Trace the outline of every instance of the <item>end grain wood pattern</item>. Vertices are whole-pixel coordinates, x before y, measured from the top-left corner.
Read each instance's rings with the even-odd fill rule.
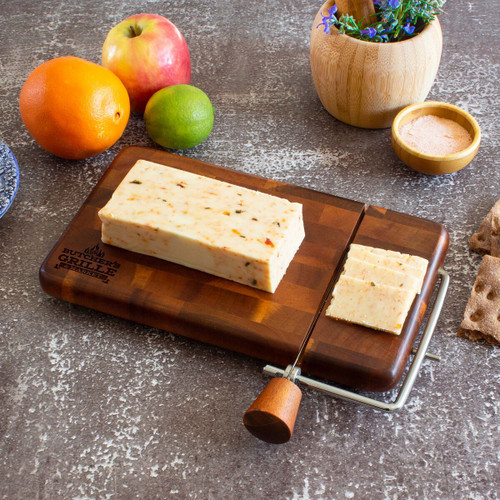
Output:
[[[49,294],[64,300],[284,366],[293,363],[304,341],[311,335],[300,364],[304,373],[352,386],[377,391],[389,390],[400,377],[424,314],[448,246],[448,235],[442,226],[426,220],[376,207],[367,207],[361,203],[228,169],[164,152],[142,147],[126,147],[119,153],[41,266],[40,279],[43,289]],[[153,161],[289,199],[303,204],[306,237],[276,291],[272,294],[162,260],[103,244],[100,231],[101,225],[97,213],[108,201],[116,187],[139,158]],[[329,319],[324,314],[350,242],[358,243],[418,255],[429,259],[430,263],[421,295],[416,299],[400,337]]]
[[[364,204],[235,171],[164,152],[142,147],[127,147],[120,152],[40,268],[40,278],[43,289],[49,294],[67,301],[192,338],[200,341],[283,365],[293,362],[305,337],[311,329],[339,263],[365,208]],[[276,291],[272,294],[162,260],[102,244],[97,210],[104,206],[121,180],[138,159],[149,160],[289,199],[303,204],[306,237]]]
[[[372,391],[382,392],[393,388],[401,377],[436,283],[439,269],[442,265],[448,248],[449,238],[448,234],[442,226],[430,221],[376,207],[370,206],[367,210],[356,233],[353,243],[392,250],[428,258],[429,264],[421,293],[415,299],[403,327],[402,333],[398,336],[329,318],[324,314],[331,298],[326,301],[308,343],[301,362],[302,371],[343,384]]]

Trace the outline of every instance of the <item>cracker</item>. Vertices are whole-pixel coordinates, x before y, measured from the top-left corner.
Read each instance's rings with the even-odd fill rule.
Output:
[[[494,208],[492,213],[491,232],[491,255],[496,257],[500,257],[500,204],[497,203]],[[495,208],[498,204],[498,207],[495,211]]]
[[[474,330],[470,330],[460,327],[457,333],[458,336],[461,337],[465,338],[469,340],[475,341],[479,340],[483,338],[482,334],[479,332]]]
[[[476,330],[470,330],[463,328],[459,328],[457,335],[472,341],[484,340],[492,344],[496,345],[500,345],[500,342],[488,335],[482,333]]]
[[[500,343],[500,258],[485,255],[480,265],[476,279],[464,313],[464,317],[461,324],[461,328],[473,332],[474,335],[467,332],[462,332],[470,338],[476,337],[477,333],[490,342],[495,341]]]
[[[481,223],[477,232],[473,234],[470,240],[470,249],[482,254],[486,254],[490,253],[495,256],[500,256],[500,200],[498,200],[491,209]]]
[[[489,253],[491,249],[491,223],[492,215],[490,211],[486,216],[481,223],[477,232],[473,234],[470,240],[470,249],[479,253],[484,254]]]

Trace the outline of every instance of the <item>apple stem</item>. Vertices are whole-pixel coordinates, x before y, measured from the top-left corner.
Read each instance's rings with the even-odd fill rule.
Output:
[[[136,37],[137,35],[136,31],[135,30],[133,25],[129,25],[131,26],[129,27],[132,37]]]

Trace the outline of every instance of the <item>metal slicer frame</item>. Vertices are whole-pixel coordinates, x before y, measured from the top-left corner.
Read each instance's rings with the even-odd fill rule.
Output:
[[[449,274],[443,269],[439,269],[438,273],[440,277],[440,285],[436,298],[429,315],[425,329],[418,347],[414,353],[414,357],[409,370],[394,401],[389,403],[369,397],[306,377],[300,374],[300,368],[294,365],[290,365],[284,370],[270,365],[266,365],[263,370],[265,374],[273,376],[281,376],[295,383],[299,382],[309,387],[320,390],[328,394],[359,403],[378,409],[389,411],[394,411],[400,409],[405,403],[414,384],[424,358],[425,356],[435,359],[439,359],[432,355],[427,354],[427,349],[436,326],[437,321],[440,315],[449,284]]]

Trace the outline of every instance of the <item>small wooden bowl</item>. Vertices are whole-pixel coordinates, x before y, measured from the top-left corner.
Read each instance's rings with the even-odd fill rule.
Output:
[[[398,157],[407,165],[415,170],[426,174],[435,175],[451,174],[463,168],[471,162],[478,150],[481,138],[481,132],[478,123],[469,113],[454,105],[439,102],[429,101],[408,106],[399,112],[393,121],[391,137],[393,147]],[[400,134],[401,127],[413,120],[423,115],[432,115],[453,120],[467,130],[472,138],[471,144],[463,150],[456,153],[445,155],[430,155],[417,150],[405,143]]]

